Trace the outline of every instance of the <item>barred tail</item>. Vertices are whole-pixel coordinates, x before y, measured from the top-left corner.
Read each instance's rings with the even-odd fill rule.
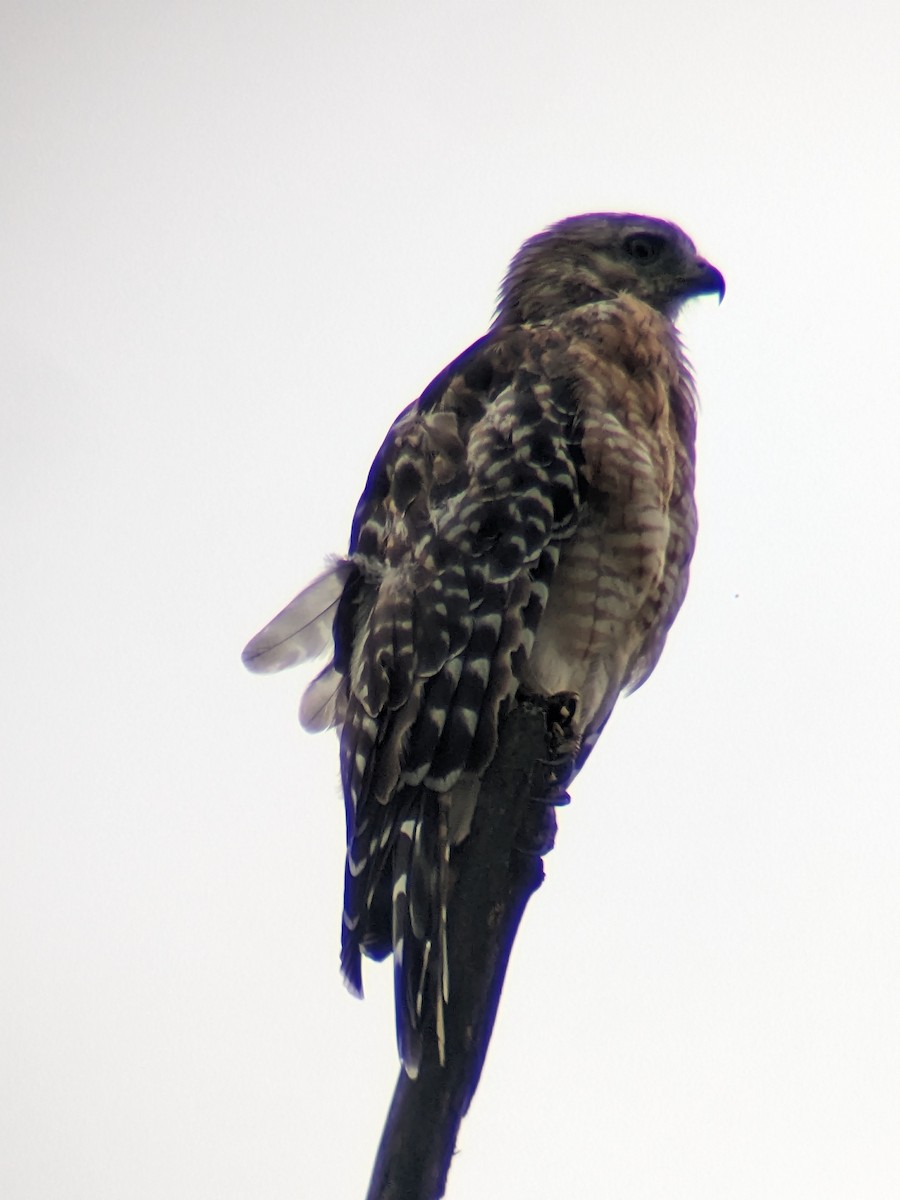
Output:
[[[395,979],[395,998],[398,1050],[407,1073],[415,1079],[421,1063],[425,1027],[433,1021],[440,1063],[445,1062],[445,1009],[449,999],[449,977],[447,955],[447,914],[450,844],[447,797],[424,790],[399,828],[394,860],[392,903],[392,933]]]

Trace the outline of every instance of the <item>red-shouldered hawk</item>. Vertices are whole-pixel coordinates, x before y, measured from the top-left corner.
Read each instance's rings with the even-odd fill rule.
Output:
[[[499,720],[520,693],[576,696],[574,771],[583,765],[622,691],[640,686],[655,666],[686,589],[696,530],[694,483],[695,394],[673,319],[684,299],[704,293],[725,294],[723,277],[672,223],[630,214],[590,214],[564,220],[527,241],[512,260],[490,331],[449,365],[394,422],[373,464],[353,521],[348,554],[333,563],[248,644],[242,659],[255,672],[277,671],[330,649],[333,657],[304,693],[299,716],[306,730],[337,727],[346,807],[347,845],[341,964],[348,987],[362,993],[360,951],[376,959],[395,954],[398,1050],[409,1075],[418,1072],[425,1016],[432,1018],[440,1042],[448,996],[446,926],[450,854],[469,831],[482,777],[497,747]]]

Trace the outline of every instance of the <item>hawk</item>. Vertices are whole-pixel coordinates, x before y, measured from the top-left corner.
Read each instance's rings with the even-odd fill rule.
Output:
[[[362,995],[361,953],[378,960],[394,952],[398,1048],[408,1075],[418,1073],[426,1021],[431,1019],[443,1055],[444,1008],[449,998],[446,928],[452,850],[467,836],[483,776],[498,745],[498,723],[520,695],[574,696],[572,775],[582,767],[622,692],[638,687],[651,674],[684,598],[697,525],[694,495],[695,390],[673,320],[685,299],[709,292],[724,296],[724,278],[673,223],[632,214],[591,214],[567,218],[527,240],[512,260],[489,331],[446,367],[395,420],[375,458],[353,519],[348,554],[335,560],[246,646],[242,659],[253,672],[273,672],[329,651],[329,661],[304,692],[299,720],[311,732],[334,726],[339,734],[347,836],[341,966],[348,988]]]

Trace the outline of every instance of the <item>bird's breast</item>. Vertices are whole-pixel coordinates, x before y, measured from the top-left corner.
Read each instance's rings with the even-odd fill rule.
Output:
[[[599,712],[611,705],[627,677],[629,666],[641,648],[646,634],[645,607],[658,590],[665,574],[667,525],[664,514],[643,511],[641,531],[632,526],[611,528],[610,513],[587,507],[576,533],[561,553],[529,661],[527,687],[543,695],[574,691],[580,698],[575,724],[579,733],[594,721]]]
[[[582,732],[606,719],[622,687],[635,682],[634,673],[643,661],[653,662],[674,614],[673,598],[679,595],[679,572],[691,555],[684,547],[685,499],[691,491],[692,448],[683,445],[681,404],[690,402],[689,381],[680,369],[681,364],[662,341],[648,347],[636,335],[629,340],[618,323],[613,330],[619,344],[584,340],[575,350],[574,374],[578,406],[576,422],[583,496],[575,534],[563,544],[529,660],[527,686],[541,694],[578,693],[577,732]],[[644,328],[645,342],[654,329]]]

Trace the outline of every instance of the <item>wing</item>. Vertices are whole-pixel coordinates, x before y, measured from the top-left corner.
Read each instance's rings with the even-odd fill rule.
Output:
[[[350,988],[361,991],[360,950],[376,958],[395,950],[400,1046],[408,1069],[415,1069],[419,1026],[432,991],[439,1012],[447,988],[443,948],[449,844],[465,833],[479,779],[495,752],[499,716],[516,692],[523,663],[528,657],[562,545],[575,529],[579,484],[573,444],[574,403],[548,371],[546,334],[522,329],[477,344],[397,419],[379,453],[355,517],[350,550],[352,570],[336,612],[334,662],[312,686],[328,694],[336,677],[342,681],[341,769],[347,808],[347,858],[342,966]]]

